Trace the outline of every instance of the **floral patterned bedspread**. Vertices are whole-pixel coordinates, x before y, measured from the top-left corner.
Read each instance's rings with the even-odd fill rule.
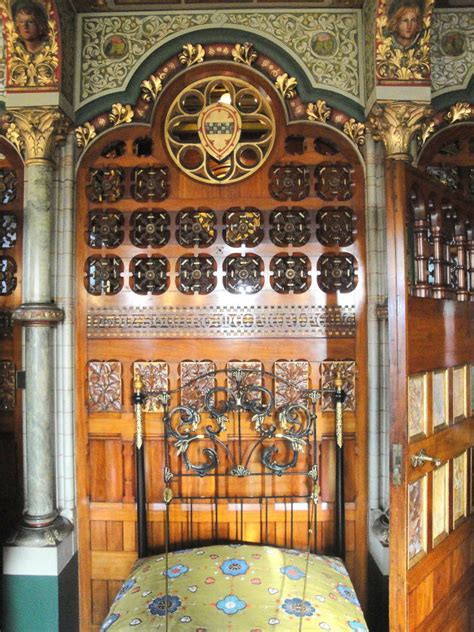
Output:
[[[313,555],[265,546],[243,544],[239,545],[218,545],[170,553],[168,560],[168,594],[165,596],[165,556],[145,558],[139,561],[117,595],[101,630],[115,632],[138,630],[165,630],[166,602],[168,607],[168,631],[198,632],[265,632],[270,631],[291,632],[324,630],[328,631],[368,631],[363,615],[346,569],[338,558]]]

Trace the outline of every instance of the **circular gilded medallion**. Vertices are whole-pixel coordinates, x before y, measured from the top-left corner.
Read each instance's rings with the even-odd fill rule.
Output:
[[[315,54],[320,57],[328,57],[332,56],[336,53],[337,49],[337,40],[334,34],[327,32],[322,31],[315,34],[312,39],[311,44],[312,49]]]
[[[258,90],[252,85],[241,79],[217,76],[199,80],[186,87],[173,101],[167,115],[165,124],[166,134],[166,144],[172,158],[179,167],[192,178],[205,182],[215,184],[231,183],[248,177],[263,165],[273,146],[275,135],[275,122],[268,98],[262,90]]]
[[[448,56],[454,57],[458,57],[464,54],[466,50],[466,42],[465,38],[463,34],[458,32],[447,32],[441,39],[441,48],[444,54]]]

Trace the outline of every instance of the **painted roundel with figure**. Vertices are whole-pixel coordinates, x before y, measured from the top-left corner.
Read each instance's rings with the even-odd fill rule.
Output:
[[[244,179],[259,169],[267,158],[273,146],[275,135],[275,120],[265,94],[242,79],[223,77],[211,77],[191,84],[175,98],[168,112],[165,125],[167,146],[172,158],[181,169],[191,177],[200,181],[216,184],[224,184]]]

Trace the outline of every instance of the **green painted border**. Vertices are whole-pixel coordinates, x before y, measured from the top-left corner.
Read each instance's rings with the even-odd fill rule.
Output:
[[[458,102],[468,102],[472,105],[474,105],[474,74],[470,80],[466,89],[455,90],[447,92],[432,99],[432,105],[435,111],[441,111],[447,109]]]
[[[359,120],[364,120],[364,107],[352,99],[332,90],[314,88],[310,83],[300,62],[286,51],[281,49],[278,45],[264,37],[241,29],[218,29],[214,28],[199,30],[198,34],[193,37],[188,33],[179,35],[149,55],[139,66],[131,78],[125,90],[106,95],[86,104],[76,111],[76,124],[80,125],[100,114],[110,110],[115,102],[135,104],[139,96],[141,82],[169,59],[181,52],[183,44],[191,42],[205,44],[224,43],[233,44],[240,39],[245,42],[251,39],[257,51],[271,58],[277,63],[291,76],[296,78],[298,82],[298,93],[303,102],[310,102],[319,99],[325,100],[330,107],[340,110]],[[233,62],[228,62],[233,66]]]

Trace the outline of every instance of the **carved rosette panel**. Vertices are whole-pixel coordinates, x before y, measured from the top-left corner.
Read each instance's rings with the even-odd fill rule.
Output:
[[[201,410],[204,405],[204,398],[203,394],[208,392],[215,387],[215,378],[209,374],[215,371],[215,363],[208,361],[184,361],[180,363],[180,379],[182,387],[181,394],[181,405],[193,407],[197,410]],[[214,403],[214,398],[212,398],[210,403]]]
[[[130,238],[133,245],[143,248],[150,247],[154,248],[163,246],[167,244],[170,238],[170,218],[168,213],[164,211],[150,211],[145,210],[134,212],[131,217],[130,224],[131,225]]]
[[[311,265],[309,258],[305,255],[299,254],[293,255],[277,255],[273,257],[270,264],[270,268],[272,275],[270,280],[272,288],[277,292],[282,294],[295,293],[295,294],[302,293],[308,290],[311,284],[311,279],[310,275]]]
[[[124,171],[120,168],[108,168],[104,169],[92,168],[89,171],[89,181],[87,188],[88,197],[91,202],[100,203],[102,202],[113,203],[122,198],[124,194]]]
[[[169,288],[169,261],[164,257],[155,256],[149,257],[141,255],[133,258],[130,265],[130,271],[132,275],[131,283],[131,287],[134,292],[138,294],[147,294],[158,295],[163,293]]]
[[[197,256],[183,256],[178,259],[177,264],[177,286],[180,291],[185,294],[209,294],[215,289],[217,282],[216,274],[217,266],[215,259],[211,256],[202,254]]]
[[[337,162],[335,163],[322,163],[315,168],[315,186],[316,194],[321,198],[325,200],[337,200],[342,201],[350,199],[353,195],[355,185],[352,180],[352,167],[348,164]]]
[[[275,165],[271,167],[269,175],[270,180],[269,187],[269,191],[272,197],[278,200],[284,201],[289,200],[298,201],[306,198],[309,194],[309,184],[310,176],[308,167],[304,165],[298,165],[288,164],[286,165]]]
[[[324,208],[318,211],[316,218],[316,236],[320,243],[326,246],[337,246],[344,247],[353,243],[355,238],[354,216],[353,212],[350,208],[342,207]]]
[[[116,361],[90,361],[87,366],[88,386],[88,409],[90,413],[97,412],[120,412],[122,408],[122,366],[120,362]]]
[[[249,247],[257,246],[263,239],[263,221],[262,214],[258,209],[251,207],[247,207],[244,209],[232,208],[227,211],[224,216],[224,239],[227,244],[232,247],[239,247],[242,245]]]
[[[7,256],[2,256],[0,259],[0,295],[3,296],[9,295],[13,293],[17,286],[17,280],[16,276],[17,268],[15,260],[11,257]]]
[[[234,294],[253,294],[259,292],[262,288],[264,283],[263,270],[263,261],[258,255],[250,254],[243,256],[236,254],[227,257],[224,261],[223,267],[224,271],[224,286],[227,291]]]
[[[318,275],[317,279],[319,287],[326,293],[334,293],[338,291],[343,293],[347,293],[354,290],[358,281],[356,272],[357,268],[357,263],[355,257],[347,253],[339,254],[325,254],[320,257],[317,264]]]
[[[0,411],[9,412],[15,410],[16,396],[15,371],[15,364],[11,361],[0,361]]]
[[[235,372],[244,371],[245,373],[240,382],[241,386],[245,389],[255,386],[263,386],[263,379],[262,375],[263,367],[262,363],[258,361],[231,361],[227,363],[227,388],[233,391],[237,390],[237,381],[235,376]],[[261,393],[248,391],[249,400],[261,402],[262,397]]]
[[[216,214],[212,210],[204,208],[198,209],[184,209],[178,213],[176,223],[177,227],[176,236],[178,243],[182,246],[187,247],[195,245],[201,247],[209,246],[213,244],[216,238],[217,233],[216,228]]]
[[[102,295],[100,294],[110,295],[117,294],[123,288],[123,262],[119,257],[108,255],[103,257],[95,256],[91,256],[86,260],[85,269],[85,285],[88,293],[95,295]]]
[[[309,242],[310,237],[309,215],[307,210],[297,207],[286,208],[280,207],[271,212],[270,219],[270,238],[273,243],[279,246],[290,246],[288,245],[301,246]]]
[[[5,214],[0,215],[0,248],[6,249],[14,247],[17,241],[17,218],[15,214],[9,214],[5,213]]]
[[[356,364],[354,360],[332,361],[328,360],[322,362],[320,366],[321,389],[335,389],[335,379],[338,371],[343,381],[342,389],[345,397],[343,405],[344,410],[354,412],[356,409]],[[330,392],[322,393],[321,406],[323,412],[335,410],[334,394]]]
[[[114,248],[118,246],[123,242],[124,234],[124,218],[122,213],[114,209],[110,209],[102,210],[96,209],[90,211],[88,215],[88,228],[87,237],[88,245],[93,248]]]
[[[148,392],[164,391],[168,389],[169,373],[169,368],[167,362],[155,361],[146,362],[138,361],[133,363],[133,375],[134,379],[140,376],[143,387],[143,391]],[[156,413],[162,409],[162,405],[157,395],[147,395],[143,408],[145,412]]]
[[[274,373],[276,377],[274,386],[275,390],[275,404],[278,409],[287,405],[294,405],[298,404],[303,405],[304,401],[301,397],[301,391],[309,389],[309,363],[302,360],[300,361],[278,361],[274,363]]]
[[[133,170],[132,177],[131,192],[134,199],[141,202],[153,201],[166,199],[169,193],[168,170],[166,167],[153,166],[155,167],[138,167]]]
[[[16,199],[17,191],[17,178],[16,171],[13,169],[2,168],[0,171],[0,204],[8,204]]]

